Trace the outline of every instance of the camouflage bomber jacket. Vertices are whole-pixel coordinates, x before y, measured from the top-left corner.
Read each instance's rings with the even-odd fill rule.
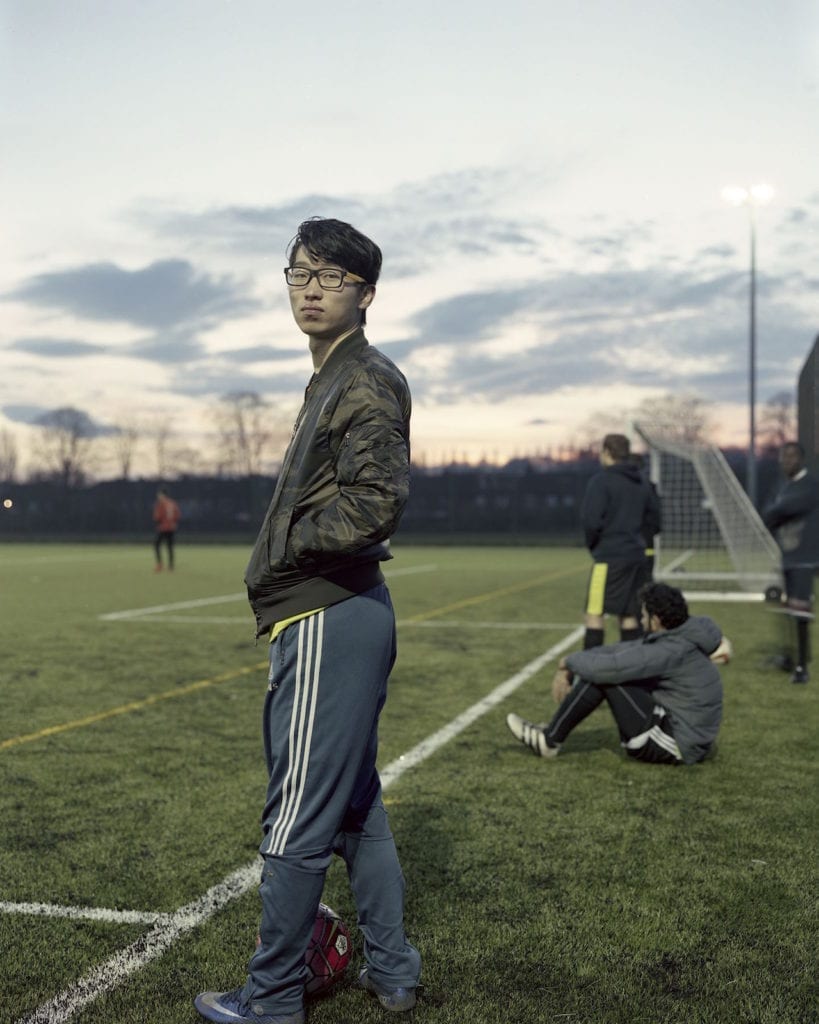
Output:
[[[369,344],[361,328],[339,344],[310,383],[285,456],[274,493],[244,577],[260,637],[276,622],[301,612],[332,604],[384,581],[378,563],[389,558],[389,538],[397,528],[408,497],[410,452],[409,448],[410,392],[405,378],[389,359]]]

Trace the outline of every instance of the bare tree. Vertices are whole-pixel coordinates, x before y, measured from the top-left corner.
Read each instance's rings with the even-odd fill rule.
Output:
[[[4,428],[0,433],[0,482],[9,483],[14,481],[18,466],[18,451],[16,439],[13,433]]]
[[[99,431],[88,414],[72,407],[63,407],[44,414],[35,421],[35,425],[41,429],[34,446],[37,457],[43,462],[47,472],[69,488],[81,486],[87,479],[91,450]]]
[[[120,478],[124,480],[129,480],[138,444],[144,430],[135,419],[128,419],[114,426],[109,443]]]
[[[586,454],[592,456],[599,456],[603,437],[609,433],[628,433],[628,414],[622,410],[611,409],[597,411],[589,416],[578,429],[577,435],[573,442],[573,446],[579,454]]]
[[[265,458],[274,448],[276,456],[287,435],[287,431],[282,412],[274,410],[258,393],[252,391],[231,392],[221,397],[217,413],[217,423],[219,430],[219,461],[225,471],[244,476],[262,473]]]
[[[796,415],[794,395],[788,391],[781,391],[771,396],[761,410],[759,436],[762,446],[769,451],[776,451],[787,441],[793,439],[796,433]]]
[[[713,428],[712,420],[706,403],[698,396],[667,394],[659,398],[644,400],[631,414],[630,419],[653,429],[664,437],[689,442],[707,442]]]
[[[174,475],[178,477],[186,475],[197,476],[207,472],[206,460],[202,456],[200,449],[192,446],[176,445],[169,449],[167,461],[174,467]]]
[[[172,476],[173,466],[173,455],[171,442],[174,434],[172,420],[163,416],[157,419],[151,433],[154,446],[157,474],[161,480]]]

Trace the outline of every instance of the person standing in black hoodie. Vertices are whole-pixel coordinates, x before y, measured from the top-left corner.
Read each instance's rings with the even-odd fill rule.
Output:
[[[799,442],[792,441],[783,445],[780,451],[779,460],[785,481],[775,498],[763,511],[763,521],[774,534],[782,552],[782,565],[785,587],[784,609],[795,624],[796,642],[796,657],[790,648],[777,660],[777,664],[787,671],[793,670],[792,682],[801,684],[809,681],[808,664],[810,657],[809,629],[814,617],[814,576],[819,566],[819,480],[807,470],[805,463],[805,450]]]
[[[581,520],[587,547],[594,561],[590,575],[586,597],[584,650],[604,643],[606,614],[618,615],[621,640],[637,639],[641,634],[639,619],[639,590],[645,579],[645,541],[643,535],[644,523],[660,523],[659,497],[637,465],[630,460],[630,444],[626,435],[610,433],[603,438],[600,460],[603,469],[592,477],[587,486],[581,507]]]

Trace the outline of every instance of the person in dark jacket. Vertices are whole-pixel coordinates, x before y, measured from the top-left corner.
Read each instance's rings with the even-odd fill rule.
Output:
[[[572,730],[606,700],[619,728],[621,743],[629,757],[647,762],[692,765],[702,760],[711,749],[719,730],[722,713],[723,691],[719,671],[711,658],[723,639],[720,628],[707,616],[690,617],[683,593],[663,583],[649,583],[640,590],[644,635],[640,639],[574,652],[561,659],[558,670],[565,675],[562,700],[549,724],[537,726],[513,713],[507,716],[507,724],[514,736],[543,758],[554,758]]]
[[[228,992],[204,992],[194,1000],[197,1010],[210,1021],[261,1024],[303,1024],[304,959],[333,852],[344,858],[357,907],[366,963],[358,981],[387,1010],[404,1012],[415,1005],[421,958],[404,934],[404,880],[383,802],[376,764],[378,722],[396,652],[394,614],[380,564],[391,557],[388,540],[397,527],[408,497],[410,395],[406,380],[392,362],[368,344],[363,327],[381,268],[381,251],[375,243],[345,222],[317,217],[302,223],[289,248],[285,275],[294,320],[308,338],[314,368],[269,507],[244,575],[259,637],[270,639],[270,667],[262,723],[269,780],[263,818],[260,939],[244,986]]]
[[[819,566],[819,480],[805,468],[805,449],[797,442],[789,442],[781,447],[779,459],[785,482],[774,499],[763,511],[763,521],[774,534],[782,553],[782,565],[785,589],[784,606],[795,627],[796,653],[791,645],[777,661],[784,670],[793,672],[791,679],[795,683],[807,683],[809,679],[810,643],[809,629],[814,617],[814,577]]]
[[[604,436],[600,459],[603,469],[592,477],[585,491],[580,514],[586,545],[594,561],[586,594],[584,649],[599,646],[605,641],[605,614],[618,615],[621,640],[636,639],[640,634],[638,591],[645,581],[646,563],[646,531],[660,532],[660,499],[637,465],[630,460],[630,443],[625,435],[612,433]]]

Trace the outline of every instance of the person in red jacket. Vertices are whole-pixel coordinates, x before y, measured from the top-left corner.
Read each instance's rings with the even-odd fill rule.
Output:
[[[163,570],[162,553],[162,545],[166,547],[169,572],[174,570],[174,546],[175,534],[180,517],[180,510],[178,504],[162,489],[158,489],[153,510],[153,518],[156,528],[154,546],[156,563],[154,571],[159,572]]]

